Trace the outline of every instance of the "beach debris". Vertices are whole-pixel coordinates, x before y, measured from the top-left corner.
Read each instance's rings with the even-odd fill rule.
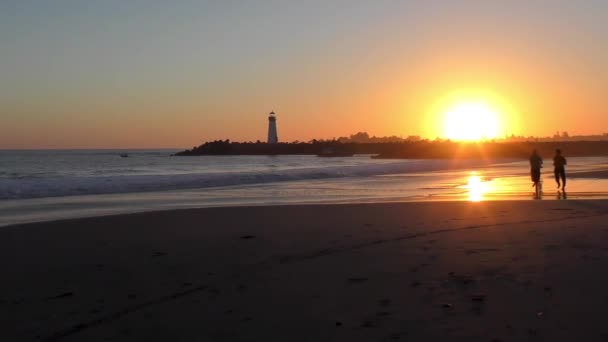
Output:
[[[473,277],[468,275],[463,275],[457,274],[454,272],[449,272],[448,275],[449,277],[458,282],[460,282],[464,284],[465,285],[467,285],[473,282]]]
[[[391,304],[391,300],[387,298],[382,298],[384,299],[379,300],[379,304],[382,306],[389,306]]]
[[[75,331],[79,331],[83,330],[88,327],[88,325],[83,323],[80,323],[75,325],[71,328]]]
[[[253,239],[257,237],[253,235],[243,235],[245,236],[241,236],[240,239]]]
[[[392,333],[389,337],[394,340],[396,340],[400,339],[402,335],[405,335],[402,333],[396,332],[398,333]]]
[[[540,311],[536,313],[537,318],[543,318],[544,314],[544,312],[542,311]]]
[[[277,256],[276,258],[280,264],[289,262],[294,259],[293,258],[292,256]]]
[[[442,308],[451,309],[453,308],[453,305],[448,303],[443,303],[441,306]]]
[[[351,283],[355,284],[358,283],[362,283],[368,281],[369,279],[365,277],[359,277],[355,278],[348,278],[348,282]]]
[[[372,321],[366,321],[361,324],[361,327],[368,328],[373,327],[374,325]]]
[[[71,292],[65,292],[60,294],[53,297],[51,298],[55,299],[59,299],[71,297],[75,294],[74,293],[70,291]]]
[[[484,294],[474,294],[470,296],[471,300],[477,302],[481,302],[485,301],[486,295]]]
[[[482,315],[484,310],[483,311],[483,306],[479,305],[474,305],[471,309],[472,312],[477,315]]]

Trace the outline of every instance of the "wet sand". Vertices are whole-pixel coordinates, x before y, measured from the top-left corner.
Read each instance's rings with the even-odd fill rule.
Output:
[[[596,170],[592,171],[577,171],[571,172],[567,174],[568,177],[577,178],[581,178],[602,179],[608,179],[608,170]]]
[[[608,306],[608,224],[608,200],[565,201],[442,202],[218,208],[155,212],[12,226],[0,228],[0,261],[3,274],[0,289],[0,341],[269,341],[523,341],[602,341],[608,338],[605,316]]]

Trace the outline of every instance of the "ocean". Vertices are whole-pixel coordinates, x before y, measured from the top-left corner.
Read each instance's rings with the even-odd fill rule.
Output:
[[[349,157],[321,158],[314,156],[213,156],[178,157],[172,155],[177,150],[58,150],[12,151],[0,151],[0,225],[67,218],[158,210],[218,206],[372,202],[395,201],[522,199],[531,198],[527,160],[467,160],[456,162],[449,160],[407,160],[373,159],[368,154]],[[603,195],[604,180],[581,179],[570,182],[570,198],[582,198],[594,192],[596,198]],[[597,170],[606,165],[608,158],[569,158],[569,170]],[[553,190],[550,168],[545,168],[544,182]]]

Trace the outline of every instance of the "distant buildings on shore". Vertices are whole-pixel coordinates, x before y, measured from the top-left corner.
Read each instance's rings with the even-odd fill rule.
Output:
[[[546,142],[569,141],[608,141],[608,133],[593,135],[571,135],[567,132],[557,132],[552,136],[543,137],[527,136],[519,136],[513,135],[495,138],[493,139],[482,139],[482,141],[493,142]],[[402,142],[432,141],[429,139],[424,139],[419,136],[411,135],[406,138],[398,136],[389,136],[381,137],[371,136],[366,132],[359,132],[348,137],[341,137],[334,139],[342,143],[379,143]],[[450,139],[441,138],[437,137],[434,141],[447,141]]]
[[[542,137],[526,136],[506,135],[502,137],[491,139],[483,139],[483,141],[504,142],[545,142],[568,141],[608,141],[608,133],[596,135],[571,135],[565,131],[561,132],[557,131],[553,136]],[[342,143],[380,143],[403,142],[408,142],[429,141],[429,139],[424,139],[416,135],[411,135],[406,138],[399,136],[389,136],[381,137],[371,136],[366,132],[359,132],[346,137],[342,137],[324,140],[311,139],[310,142],[335,141]],[[268,127],[267,144],[275,144],[279,143],[277,128],[277,120],[275,112],[271,111],[268,116]],[[450,140],[437,137],[434,141],[445,141]],[[299,143],[298,140],[293,143]]]
[[[367,132],[359,132],[355,134],[351,134],[349,137],[341,137],[337,138],[338,141],[344,143],[377,143],[398,142],[402,142],[406,141],[413,142],[420,141],[423,139],[419,136],[412,135],[405,138],[398,136],[393,136],[381,137],[371,136],[371,138]]]
[[[557,131],[554,135],[550,137],[518,136],[514,135],[506,136],[500,139],[493,139],[497,141],[516,142],[530,141],[541,142],[568,141],[608,141],[608,133],[599,134],[593,135],[571,135],[565,131],[561,132]]]

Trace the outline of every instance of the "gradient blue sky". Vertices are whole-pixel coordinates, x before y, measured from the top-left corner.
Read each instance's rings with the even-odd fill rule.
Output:
[[[280,140],[302,140],[337,137],[364,130],[377,135],[420,135],[432,138],[441,134],[439,119],[432,109],[437,102],[455,92],[490,93],[504,105],[506,132],[527,135],[550,135],[557,130],[568,130],[572,135],[608,132],[608,1],[368,1],[364,2],[346,1],[30,1],[0,1],[0,148],[182,147],[189,147],[211,139],[253,140],[265,138],[266,114],[274,109],[278,114]]]

